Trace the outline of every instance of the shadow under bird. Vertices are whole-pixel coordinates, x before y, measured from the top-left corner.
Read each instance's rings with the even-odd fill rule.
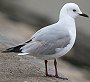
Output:
[[[41,59],[45,61],[45,72],[46,76],[50,77],[54,77],[62,79],[68,79],[63,77],[58,76],[57,67],[57,63],[56,59],[59,57],[63,56],[64,55],[68,52],[70,51],[73,46],[75,42],[76,37],[76,33],[75,18],[78,16],[89,17],[89,16],[81,12],[81,11],[78,5],[74,3],[66,3],[62,8],[60,12],[59,21],[51,25],[44,27],[36,32],[30,39],[30,40],[27,41],[22,44],[19,45],[14,47],[9,48],[4,51],[2,51],[3,53],[12,52],[18,53],[18,55],[27,55],[34,56]],[[54,59],[55,73],[55,75],[52,75],[48,74],[47,64],[48,60],[52,60],[50,59]]]

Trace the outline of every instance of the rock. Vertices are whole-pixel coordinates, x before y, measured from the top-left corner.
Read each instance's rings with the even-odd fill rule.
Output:
[[[17,54],[13,53],[0,53],[0,82],[72,82],[69,80],[65,80],[59,79],[52,77],[45,77],[44,70],[44,64],[43,60],[40,60],[30,56],[18,56]],[[51,72],[53,74],[54,71],[50,69],[50,64],[49,67],[49,72]],[[63,75],[59,74],[61,77],[65,77]],[[5,49],[5,44],[4,47]]]

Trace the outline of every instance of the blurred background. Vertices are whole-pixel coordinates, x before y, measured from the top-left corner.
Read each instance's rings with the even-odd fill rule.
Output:
[[[73,2],[79,5],[81,10],[85,13],[89,15],[90,16],[90,0],[0,0],[0,45],[4,45],[13,46],[22,43],[27,40],[38,30],[43,27],[54,23],[58,21],[59,19],[59,13],[61,8],[65,3],[69,2]],[[73,48],[68,54],[61,58],[59,59],[63,61],[63,69],[62,73],[66,74],[66,76],[67,76],[75,82],[90,82],[90,18],[89,19],[87,18],[79,17],[76,19],[77,33],[77,39],[75,44]],[[59,71],[61,72],[60,69]]]

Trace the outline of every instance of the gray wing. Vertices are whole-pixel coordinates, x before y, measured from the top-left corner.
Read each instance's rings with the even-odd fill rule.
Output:
[[[21,48],[22,50],[22,52],[29,53],[32,55],[33,53],[34,55],[37,54],[48,55],[55,54],[56,53],[56,49],[59,48],[63,48],[67,46],[70,42],[70,37],[68,35],[55,41],[49,41],[51,42],[45,41],[37,41],[31,42]]]
[[[55,54],[56,53],[56,49],[59,48],[63,48],[67,46],[70,42],[70,36],[67,30],[63,29],[58,30],[60,29],[56,28],[55,28],[51,27],[53,28],[48,28],[48,31],[47,28],[44,32],[44,30],[42,30],[36,33],[37,34],[32,37],[32,41],[28,43],[20,49],[23,51],[21,52],[30,53],[30,55],[34,54],[34,55],[38,54],[47,55]]]

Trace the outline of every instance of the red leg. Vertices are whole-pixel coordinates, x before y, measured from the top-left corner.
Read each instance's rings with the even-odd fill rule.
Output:
[[[59,78],[65,80],[69,80],[66,78],[60,77],[58,76],[57,67],[57,62],[55,58],[54,62],[55,70],[55,77],[54,75],[50,75],[48,74],[47,63],[49,61],[45,60],[45,72],[46,76],[50,77],[54,77]]]
[[[55,77],[58,77],[57,66],[57,62],[55,58],[54,62],[55,70]]]
[[[47,62],[49,61],[45,60],[45,73],[47,77],[48,75],[47,64]]]
[[[58,76],[57,67],[57,62],[55,58],[54,62],[55,70],[55,77],[58,78],[65,80],[69,80],[66,78],[60,77]]]

